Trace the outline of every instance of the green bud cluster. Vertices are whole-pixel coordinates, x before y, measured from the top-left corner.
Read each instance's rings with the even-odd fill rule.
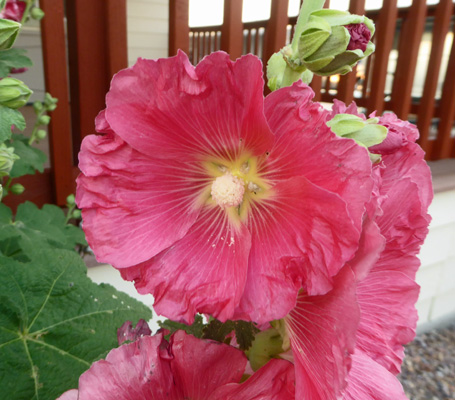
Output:
[[[8,175],[12,168],[15,161],[16,160],[20,157],[13,153],[15,152],[13,147],[7,147],[4,143],[0,143],[0,177],[3,177]]]
[[[14,109],[20,108],[26,104],[31,94],[33,93],[24,82],[14,78],[8,77],[0,80],[0,104],[6,107]]]
[[[38,141],[44,139],[47,135],[46,130],[42,129],[37,129],[41,126],[46,126],[50,123],[51,117],[43,113],[50,112],[55,110],[57,106],[58,99],[53,97],[47,92],[45,96],[44,102],[39,101],[35,101],[33,104],[34,111],[37,116],[37,121],[32,135],[33,141]]]
[[[295,63],[299,66],[303,66],[316,74],[325,76],[337,74],[345,74],[351,71],[357,62],[371,54],[375,48],[374,44],[370,40],[363,52],[360,48],[348,51],[348,46],[351,39],[351,35],[346,27],[351,25],[364,24],[369,31],[370,37],[374,34],[375,29],[374,24],[370,19],[364,16],[354,15],[344,11],[325,9],[312,12],[306,25],[299,39],[298,46],[298,53],[291,58],[290,62]]]
[[[5,19],[0,19],[0,50],[4,50],[8,49],[12,47],[16,39],[21,27],[20,23],[11,20]]]

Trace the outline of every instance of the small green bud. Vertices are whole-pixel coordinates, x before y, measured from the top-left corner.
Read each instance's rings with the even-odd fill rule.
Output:
[[[19,195],[23,193],[25,189],[26,188],[22,185],[18,183],[15,184],[10,187],[10,192],[14,194]]]
[[[67,205],[74,205],[75,203],[75,198],[74,194],[69,194],[71,195],[68,195],[66,199]]]
[[[33,107],[36,114],[38,114],[42,111],[43,107],[43,103],[39,101],[36,101],[33,103]]]
[[[11,48],[14,43],[19,32],[21,27],[21,23],[7,19],[0,19],[0,50],[5,50]]]
[[[47,106],[54,104],[56,104],[58,101],[58,99],[51,96],[50,93],[46,93],[45,95],[44,104]]]
[[[47,134],[47,132],[45,130],[41,129],[37,131],[36,134],[37,139],[41,140],[45,138],[46,138]]]
[[[336,10],[323,9],[312,12],[299,39],[297,54],[292,55],[291,62],[299,63],[316,74],[325,76],[339,74],[345,74],[351,71],[358,61],[370,55],[374,50],[374,44],[369,40],[374,33],[374,23],[365,16],[353,15],[348,12]]]
[[[40,7],[33,7],[30,13],[30,15],[33,19],[38,20],[38,21],[42,19],[45,15],[44,11],[39,8]]]
[[[8,77],[0,80],[0,104],[7,107],[14,109],[20,108],[26,104],[32,92],[25,83],[17,79]]]
[[[38,120],[39,124],[44,125],[48,125],[50,121],[50,116],[45,115],[41,115],[43,116],[40,116]]]
[[[72,218],[76,219],[80,219],[81,217],[81,210],[77,209],[75,210],[74,210],[72,214]]]
[[[12,147],[7,147],[4,143],[0,144],[0,177],[7,176],[11,170],[15,161],[19,159],[19,155],[18,157],[14,152],[14,148]]]
[[[50,111],[54,111],[57,107],[57,105],[55,104],[51,104],[47,106],[46,105],[46,110]]]
[[[0,202],[2,200],[3,194],[3,188],[1,184],[0,185]]]

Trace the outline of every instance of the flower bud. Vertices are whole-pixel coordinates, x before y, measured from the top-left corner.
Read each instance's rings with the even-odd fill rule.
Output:
[[[29,89],[27,85],[18,79],[8,77],[0,80],[0,104],[7,107],[14,109],[20,108],[26,104],[30,96],[33,92]]]
[[[18,195],[22,194],[24,192],[25,188],[24,186],[18,183],[17,183],[13,185],[12,185],[10,189],[8,190],[12,193]]]
[[[5,50],[11,48],[15,41],[21,27],[20,23],[7,19],[0,19],[0,50]]]
[[[51,104],[47,106],[46,105],[46,109],[49,111],[54,111],[57,107],[57,105],[55,104]]]
[[[5,9],[1,10],[3,7],[0,7],[0,18],[6,19],[18,22],[20,22],[22,19],[27,6],[27,2],[23,0],[8,0],[5,2],[1,1]]]
[[[47,132],[45,130],[41,129],[39,130],[38,130],[36,134],[36,138],[39,140],[41,140],[45,138],[46,138],[47,134]]]
[[[73,219],[80,219],[81,217],[81,210],[77,209],[73,211],[72,216]]]
[[[19,159],[19,157],[15,154],[14,153],[14,148],[12,147],[7,147],[4,143],[0,144],[0,177],[7,176],[11,170],[13,166],[15,160]]]
[[[374,33],[374,24],[370,19],[364,16],[354,15],[344,11],[324,9],[312,12],[299,39],[297,62],[316,74],[325,76],[337,74],[345,74],[351,71],[358,61],[370,55],[374,50],[374,44],[369,40]]]
[[[43,107],[43,106],[42,102],[38,101],[36,101],[33,103],[33,107],[34,109],[36,114],[38,114],[42,111]]]
[[[45,13],[38,7],[33,7],[30,13],[30,16],[34,19],[39,21],[40,20],[45,16]]]
[[[45,96],[44,104],[47,106],[55,104],[58,102],[58,99],[51,96],[50,93],[46,93]]]
[[[40,116],[38,120],[39,124],[44,125],[48,125],[50,121],[50,116],[45,115],[41,115],[43,116]]]
[[[68,195],[66,199],[67,205],[74,205],[75,203],[75,198],[74,194],[69,194],[71,195]]]

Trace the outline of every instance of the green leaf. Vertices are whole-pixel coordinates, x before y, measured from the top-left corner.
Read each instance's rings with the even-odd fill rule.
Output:
[[[230,333],[234,331],[239,348],[244,351],[250,348],[255,338],[255,334],[259,332],[259,330],[252,322],[242,321],[227,321],[223,323],[218,320],[214,319],[204,328],[204,333],[203,338],[222,342],[226,342],[226,338]]]
[[[0,205],[0,252],[7,256],[12,257],[19,260],[26,261],[26,253],[31,252],[38,251],[43,248],[57,248],[70,250],[74,250],[77,244],[83,245],[87,245],[83,231],[79,228],[65,223],[66,219],[64,213],[59,207],[52,205],[44,205],[41,210],[34,204],[30,202],[26,202],[19,205],[14,222],[6,209],[6,205]]]
[[[158,321],[158,323],[161,328],[169,330],[171,334],[179,330],[183,330],[187,333],[192,335],[198,338],[203,338],[203,330],[205,326],[201,315],[196,315],[194,321],[192,325],[188,325],[181,323],[176,322],[169,320],[162,321]]]
[[[27,263],[21,263],[10,258],[0,256],[0,273],[2,277],[0,281],[0,382],[1,392],[7,394],[9,400],[54,400],[66,390],[77,387],[79,376],[95,361],[105,356],[108,351],[117,346],[117,330],[127,319],[136,322],[141,318],[151,319],[151,311],[141,303],[107,285],[96,285],[86,275],[86,267],[76,253],[63,250],[42,250],[27,254],[31,261]]]
[[[11,171],[10,172],[10,176],[14,178],[30,174],[34,174],[37,169],[41,174],[44,170],[44,164],[48,157],[40,150],[29,145],[28,142],[29,138],[23,135],[13,134],[10,144],[15,149],[15,153],[21,158],[15,162]]]
[[[0,105],[0,143],[5,141],[11,138],[11,130],[12,124],[18,129],[22,131],[25,127],[25,120],[22,114],[19,110],[13,109]]]
[[[245,321],[235,321],[235,331],[236,339],[240,349],[245,351],[251,347],[256,335],[260,331],[253,323]]]
[[[213,319],[204,329],[203,339],[209,339],[214,340],[220,342],[224,342],[227,335],[231,333],[235,329],[235,325],[233,321],[227,321],[223,323],[216,319]]]
[[[10,72],[11,68],[22,68],[34,66],[31,59],[25,55],[28,52],[24,49],[12,48],[11,49],[0,51],[0,78],[6,77]]]

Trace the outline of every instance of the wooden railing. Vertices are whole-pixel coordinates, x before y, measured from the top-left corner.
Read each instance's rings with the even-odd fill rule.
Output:
[[[425,0],[413,0],[411,7],[397,8],[397,0],[384,0],[381,10],[368,10],[365,14],[376,22],[375,42],[376,50],[372,56],[358,65],[354,72],[345,76],[327,78],[315,77],[311,85],[315,91],[317,100],[331,102],[336,98],[348,103],[354,100],[369,113],[376,110],[380,113],[393,110],[401,119],[408,119],[417,124],[421,135],[419,142],[426,152],[429,160],[455,157],[455,39],[447,58],[445,76],[441,84],[439,76],[443,62],[445,44],[454,31],[455,9],[453,0],[440,0],[438,5],[428,6]],[[233,60],[241,54],[253,53],[265,60],[291,40],[296,19],[287,17],[288,0],[272,0],[271,20],[240,24],[242,0],[225,0],[225,13],[228,17],[221,26],[188,28],[189,38],[177,40],[170,23],[169,54],[173,55],[179,47],[188,53],[191,61],[195,64],[212,51],[221,49],[230,53]],[[415,76],[423,34],[431,36],[431,51],[425,76]],[[178,6],[180,11],[179,30],[184,20],[188,24],[188,0],[176,0],[170,2],[171,9]],[[365,13],[365,0],[351,0],[349,9],[352,13],[361,14]],[[223,39],[223,35],[240,38],[236,43]],[[419,83],[422,87],[421,95],[413,95],[413,91]],[[240,51],[238,41],[243,45]],[[396,56],[396,66],[392,61]]]

